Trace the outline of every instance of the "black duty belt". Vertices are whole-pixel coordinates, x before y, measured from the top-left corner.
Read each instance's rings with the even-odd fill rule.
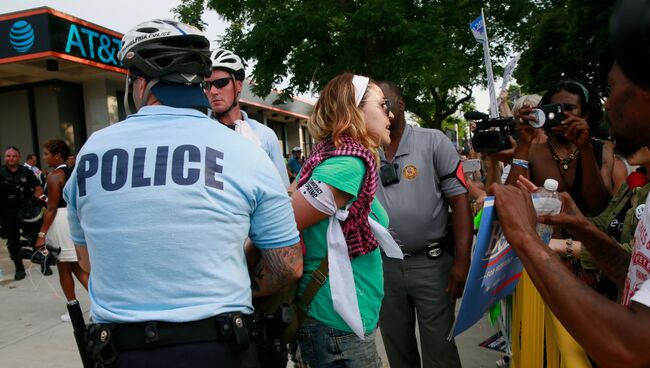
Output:
[[[450,251],[448,241],[444,238],[430,243],[422,249],[409,253],[403,253],[407,256],[424,255],[430,259],[437,259],[441,257],[444,251]]]
[[[123,324],[114,324],[113,338],[116,351],[130,350],[172,345],[215,341],[226,342],[230,343],[243,337],[237,335],[243,331],[248,337],[249,333],[255,331],[252,315],[236,313],[226,313],[213,317],[196,321],[179,323],[163,322],[150,322]]]
[[[256,329],[252,327],[255,323],[253,316],[239,313],[224,313],[217,316],[197,321],[179,323],[163,322],[150,322],[119,324],[91,324],[86,331],[86,349],[92,356],[95,362],[103,364],[112,364],[120,352],[128,350],[138,350],[176,345],[216,341],[228,343],[234,352],[238,352],[247,348],[251,337],[255,338]]]

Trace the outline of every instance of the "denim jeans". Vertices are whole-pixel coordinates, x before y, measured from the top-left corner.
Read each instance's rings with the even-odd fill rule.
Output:
[[[341,367],[362,368],[376,368],[383,367],[378,353],[375,341],[376,329],[365,335],[365,340],[361,340],[353,333],[343,331],[327,326],[308,316],[303,322],[296,336],[298,342],[297,367],[306,368],[337,368]]]

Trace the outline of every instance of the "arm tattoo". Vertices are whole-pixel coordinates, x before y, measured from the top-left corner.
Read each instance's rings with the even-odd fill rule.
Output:
[[[302,263],[302,251],[300,245],[296,245],[288,247],[269,249],[261,249],[262,261],[257,264],[252,272],[251,282],[254,293],[265,294],[270,294],[288,284],[295,279],[296,269],[298,265]]]
[[[254,267],[252,271],[251,272],[251,287],[254,293],[255,293],[259,292],[261,288],[260,283],[264,277],[263,268],[264,270],[263,263],[264,262],[258,262]]]

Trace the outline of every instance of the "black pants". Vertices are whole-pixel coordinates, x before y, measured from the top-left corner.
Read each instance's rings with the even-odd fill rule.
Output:
[[[115,364],[111,367],[120,368],[179,368],[183,367],[192,368],[206,368],[210,367],[229,368],[241,368],[243,361],[247,362],[246,367],[254,367],[259,368],[259,363],[251,366],[251,361],[257,361],[257,353],[252,343],[247,350],[237,353],[233,352],[229,344],[225,342],[219,342],[212,342],[185,344],[152,349],[134,350],[130,350],[119,352]]]
[[[14,263],[16,270],[24,269],[22,261],[20,257],[20,250],[21,246],[20,241],[20,233],[22,220],[18,218],[15,213],[6,213],[2,215],[2,227],[4,235],[7,239],[7,245],[10,257]]]

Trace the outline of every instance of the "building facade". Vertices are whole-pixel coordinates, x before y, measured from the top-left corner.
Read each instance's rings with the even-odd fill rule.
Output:
[[[0,146],[5,147],[11,145],[19,148],[23,155],[34,152],[41,158],[41,147],[46,140],[54,138],[64,139],[76,152],[83,144],[89,135],[96,131],[125,118],[124,99],[126,70],[116,58],[121,45],[122,34],[93,23],[88,22],[48,7],[43,7],[0,15]],[[273,104],[278,95],[275,91],[264,98],[254,96],[247,81],[240,100],[243,109],[253,118],[271,127],[275,131],[285,156],[295,146],[301,146],[306,155],[314,144],[306,128],[306,122],[313,108],[313,103],[299,99],[283,104]]]

